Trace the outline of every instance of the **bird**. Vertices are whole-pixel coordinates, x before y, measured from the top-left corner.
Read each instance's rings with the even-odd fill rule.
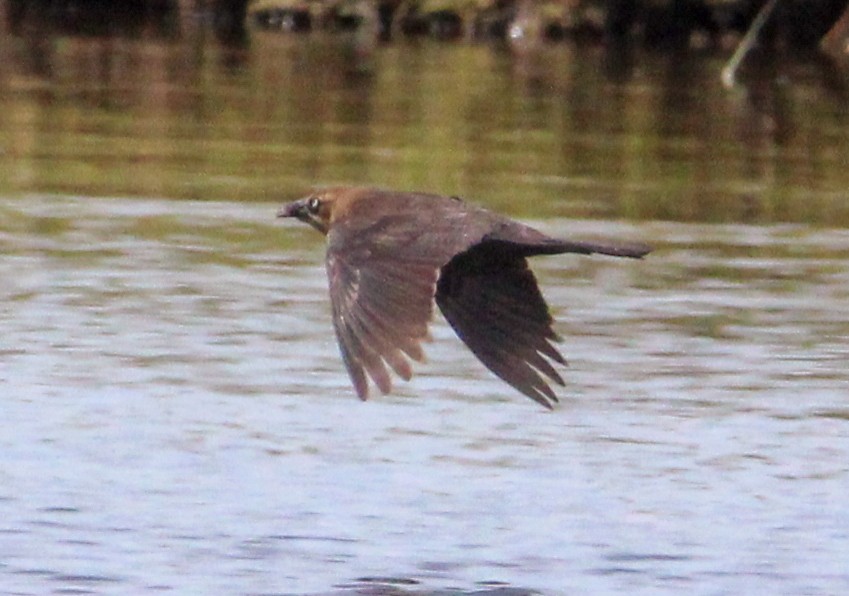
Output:
[[[369,377],[384,395],[392,391],[391,371],[406,382],[413,376],[411,361],[425,362],[422,342],[430,341],[429,328],[436,304],[461,340],[492,373],[526,396],[550,410],[559,399],[549,384],[566,385],[554,364],[566,366],[566,361],[555,345],[563,340],[552,330],[553,319],[528,262],[528,257],[563,253],[598,254],[639,259],[651,251],[643,244],[624,245],[566,240],[551,237],[531,227],[456,197],[367,187],[340,186],[319,189],[305,197],[283,205],[276,216],[303,221],[326,236],[326,271],[328,278],[333,324],[343,361],[359,399],[369,399]]]

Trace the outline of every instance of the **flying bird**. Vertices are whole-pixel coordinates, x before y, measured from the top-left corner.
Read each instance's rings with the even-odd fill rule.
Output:
[[[530,227],[454,197],[356,187],[337,187],[322,190],[281,207],[277,217],[296,218],[323,232],[327,240],[326,268],[329,281],[333,323],[345,366],[360,400],[369,398],[369,377],[384,394],[392,390],[390,370],[405,381],[412,377],[411,361],[423,362],[422,342],[428,339],[434,301],[459,337],[487,368],[518,391],[549,409],[558,399],[548,382],[565,383],[553,365],[567,363],[553,343],[561,341],[552,328],[553,320],[526,258],[533,256],[572,253],[641,258],[651,250],[643,245],[616,245],[564,240],[550,237]]]

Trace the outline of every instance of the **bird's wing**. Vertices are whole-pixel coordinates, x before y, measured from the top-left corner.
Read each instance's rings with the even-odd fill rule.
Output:
[[[558,399],[543,376],[561,385],[565,383],[550,362],[565,364],[565,360],[552,343],[559,340],[552,328],[552,318],[523,252],[503,243],[482,242],[455,257],[442,269],[437,288],[436,301],[449,323],[474,354],[495,374],[519,391],[548,408]]]
[[[562,386],[563,381],[550,362],[566,363],[551,341],[557,341],[548,309],[526,260],[526,256],[566,252],[599,253],[621,256],[641,257],[645,250],[556,240],[531,228],[452,198],[410,193],[401,194],[371,190],[348,203],[328,232],[327,264],[334,325],[344,362],[360,399],[368,398],[369,376],[385,394],[392,389],[388,367],[405,380],[413,375],[409,359],[421,361],[424,357],[420,342],[428,338],[428,325],[432,317],[434,297],[457,334],[489,369],[521,392],[549,408],[557,399],[541,373]]]
[[[329,280],[334,326],[343,359],[358,395],[363,400],[367,399],[369,391],[367,374],[384,394],[391,390],[390,368],[403,379],[409,380],[412,375],[410,359],[421,362],[424,358],[421,342],[428,339],[428,326],[433,316],[433,299],[440,265],[447,259],[436,251],[410,250],[411,232],[407,223],[385,220],[365,229],[358,229],[355,233],[340,227],[330,232],[326,265]]]

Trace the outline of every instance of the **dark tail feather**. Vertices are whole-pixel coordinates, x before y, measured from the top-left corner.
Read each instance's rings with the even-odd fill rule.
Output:
[[[641,258],[652,251],[651,247],[641,243],[613,244],[563,240],[547,236],[536,230],[525,226],[518,226],[505,230],[499,230],[497,234],[492,234],[481,241],[480,247],[486,246],[509,255],[520,255],[526,257],[537,255],[569,253],[588,254],[599,254],[620,257]]]
[[[620,245],[600,244],[585,242],[567,242],[563,243],[567,248],[566,252],[578,252],[588,254],[596,253],[606,255],[619,257],[640,258],[651,252],[652,248],[644,244],[624,244]]]
[[[536,247],[540,251],[536,254],[554,254],[567,253],[590,254],[599,254],[619,257],[640,258],[651,252],[652,248],[644,244],[637,243],[633,244],[608,244],[588,242],[572,241],[566,241],[553,239]]]

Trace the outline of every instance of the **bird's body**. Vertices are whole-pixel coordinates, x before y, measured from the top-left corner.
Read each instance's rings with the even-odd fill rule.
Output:
[[[421,342],[427,339],[434,301],[462,340],[491,371],[524,394],[548,408],[558,400],[545,379],[564,384],[551,362],[566,364],[553,343],[560,340],[552,329],[552,319],[527,262],[529,256],[570,252],[586,254],[597,253],[638,258],[649,252],[646,247],[573,242],[552,238],[532,228],[453,197],[362,188],[343,187],[327,189],[282,207],[279,217],[297,217],[327,235],[327,266],[334,324],[343,359],[360,399],[368,398],[368,375],[385,394],[392,389],[389,368],[406,381],[412,376],[410,360],[423,361]]]

